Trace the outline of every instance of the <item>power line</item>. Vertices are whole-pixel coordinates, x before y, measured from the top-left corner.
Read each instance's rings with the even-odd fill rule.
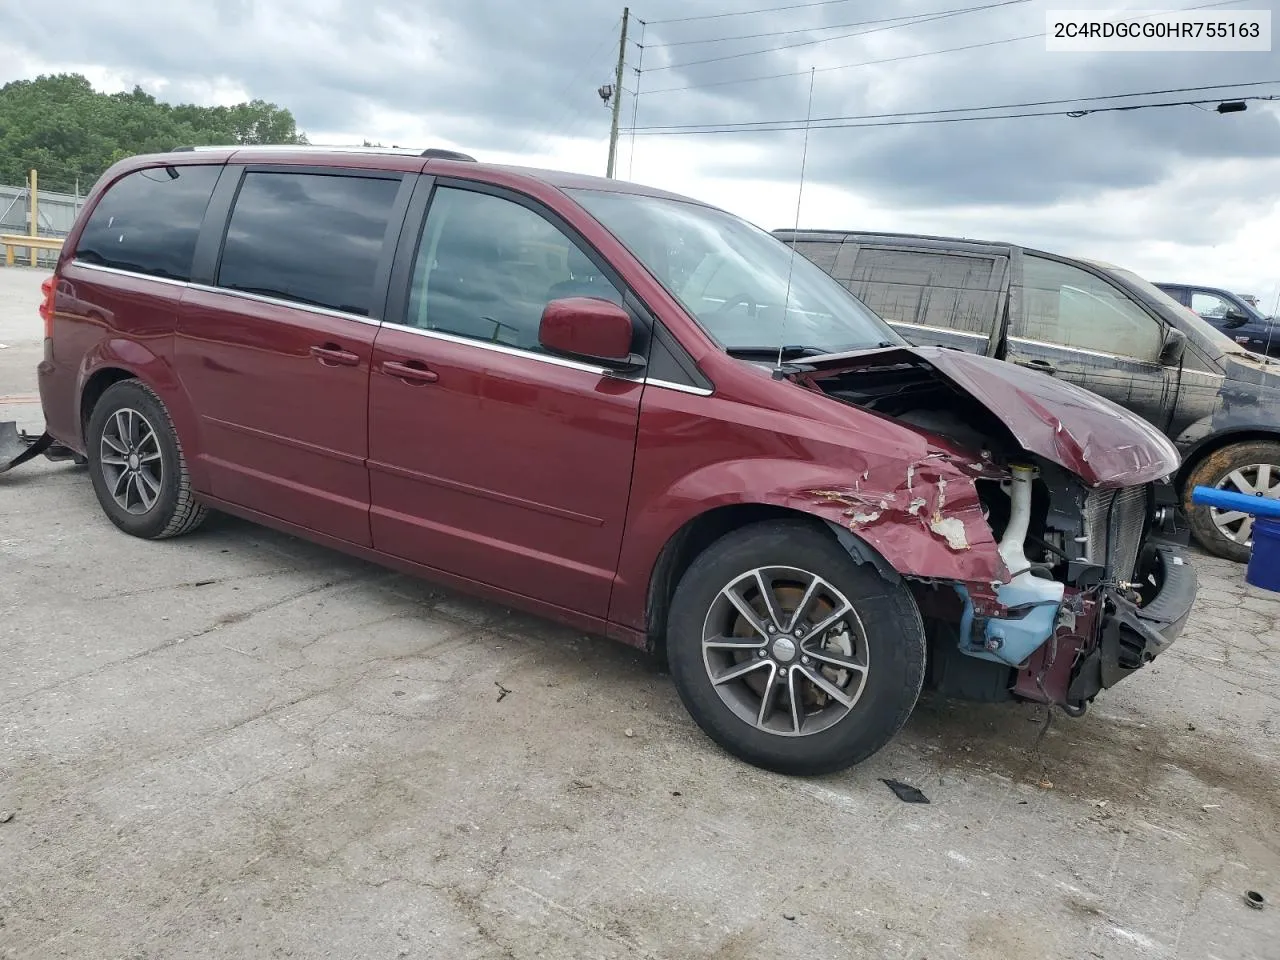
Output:
[[[872,122],[855,122],[827,123],[811,129],[844,129],[901,126],[1058,116],[1077,118],[1096,113],[1121,112],[1180,106],[1195,106],[1200,104],[1217,102],[1217,98],[1206,100],[1192,100],[1069,110],[1025,112],[1021,113],[958,117],[948,116],[928,116],[918,119],[887,120]],[[667,131],[636,131],[636,136],[666,136],[784,132],[806,129],[805,123],[788,122],[787,124],[768,128],[726,128],[710,125],[705,129],[686,129]],[[1264,101],[1278,100],[1280,96],[1250,96],[1241,100]]]
[[[613,21],[601,41],[585,59],[581,61],[577,71],[554,99],[563,100],[586,76],[614,36],[621,21],[621,16],[617,16]],[[564,129],[566,122],[575,119],[580,119],[583,112],[581,106],[570,98],[567,109],[562,109],[556,113],[556,121],[551,126],[557,131]],[[531,132],[523,138],[520,148],[515,152],[524,153],[536,139],[545,144],[554,133]]]
[[[1044,37],[1044,30],[1035,33],[987,41],[872,60],[816,68],[817,72],[826,72],[898,62],[963,51],[978,49]],[[808,69],[771,74],[653,89],[645,92],[647,96],[663,93],[679,92],[787,78],[808,75]],[[1205,3],[1177,9],[1187,11],[1199,10],[1230,5],[1244,0],[1216,0],[1216,2]]]
[[[640,88],[643,69],[643,57],[645,48],[642,41],[640,47],[640,52],[636,68],[634,68],[636,89],[632,96],[632,133],[630,139],[628,162],[627,179],[631,179],[635,150],[635,135],[634,131],[637,127],[638,110],[640,99]],[[643,41],[647,26],[646,22],[640,21],[640,40]]]
[[[970,13],[1025,3],[1030,0],[999,0],[997,2],[929,15],[922,15],[917,19],[904,23],[896,23],[836,36],[780,45],[763,49],[707,58],[651,68],[649,72],[677,69],[698,65],[756,56],[781,50],[792,49],[895,29],[905,26],[913,26]]]
[[[840,3],[849,2],[849,0],[817,0],[817,2],[811,2],[753,10],[691,16],[687,17],[645,21],[651,25],[679,23],[753,15],[758,14],[834,5]]]
[[[898,62],[949,53],[988,47],[1035,38],[1043,37],[1043,32],[1038,33],[941,49],[860,62],[816,68],[816,72],[828,72],[866,66]],[[809,71],[803,70],[729,80],[707,82],[676,87],[659,88],[647,91],[646,95],[677,92],[808,75]]]
[[[900,21],[913,21],[923,17],[954,15],[988,8],[988,6],[952,8],[952,9],[845,23],[810,27],[779,31],[770,31],[750,34],[687,40],[681,40],[647,45],[649,49],[653,49],[774,37],[842,29],[853,27],[892,23],[907,26]],[[1013,0],[1019,3],[1031,0]]]
[[[844,121],[936,116],[994,110],[1008,110],[1078,103],[1105,101],[1147,96],[1161,96],[1184,93],[1197,93],[1212,90],[1221,91],[1280,84],[1280,79],[1142,91],[1118,94],[1076,97],[1028,102],[997,104],[981,106],[814,118],[810,121],[786,120],[670,125],[658,125],[634,128],[628,132],[636,133],[651,132],[670,132],[711,127],[730,129],[742,129],[794,124],[808,122],[814,124]],[[1087,108],[1084,113],[1097,112]],[[795,129],[792,125],[784,129]],[[1210,100],[1196,103],[1214,102]]]

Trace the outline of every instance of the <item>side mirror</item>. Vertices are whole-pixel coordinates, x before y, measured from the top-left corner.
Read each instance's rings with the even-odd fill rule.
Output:
[[[1187,340],[1185,333],[1170,326],[1166,331],[1159,358],[1160,365],[1173,366],[1180,362],[1184,354]]]
[[[644,358],[631,352],[633,327],[630,315],[621,307],[611,301],[588,297],[572,297],[550,301],[544,309],[539,326],[539,344],[551,353],[624,371],[640,369],[645,365]]]

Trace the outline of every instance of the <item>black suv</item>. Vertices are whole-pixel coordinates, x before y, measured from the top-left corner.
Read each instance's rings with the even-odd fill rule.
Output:
[[[1191,505],[1191,488],[1202,485],[1280,499],[1280,366],[1234,342],[1160,289],[1130,271],[1109,264],[1076,259],[1010,244],[940,237],[831,230],[773,231],[834,277],[913,344],[947,346],[1024,365],[1090,389],[1143,416],[1174,440],[1184,460],[1176,480],[1191,531],[1203,547],[1220,556],[1247,561],[1253,522],[1247,514]]]
[[[1245,298],[1220,288],[1184,284],[1156,283],[1155,285],[1217,329],[1248,350],[1274,357],[1280,357],[1280,324],[1275,317],[1266,317]]]

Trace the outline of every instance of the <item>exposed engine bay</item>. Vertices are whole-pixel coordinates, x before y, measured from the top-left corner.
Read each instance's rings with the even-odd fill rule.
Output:
[[[910,578],[931,639],[929,684],[949,695],[988,700],[1015,697],[1058,703],[1077,714],[1097,692],[1151,659],[1153,641],[1139,614],[1164,588],[1170,556],[1148,542],[1155,514],[1154,485],[1151,481],[1126,486],[1090,487],[1077,474],[1042,455],[1028,451],[1004,417],[924,360],[903,351],[852,361],[841,369],[798,372],[797,381],[840,401],[902,423],[942,444],[951,460],[966,460],[983,519],[990,530],[1002,575],[986,583],[906,577]],[[850,532],[869,537],[866,511],[852,514]],[[992,544],[968,546],[990,551]]]

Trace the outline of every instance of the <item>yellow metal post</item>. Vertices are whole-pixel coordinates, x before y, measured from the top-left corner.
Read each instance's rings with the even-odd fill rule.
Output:
[[[30,207],[31,219],[29,235],[33,237],[38,236],[38,177],[37,170],[33,168],[30,172]],[[38,250],[33,245],[30,249],[30,262],[32,267],[37,266]]]

